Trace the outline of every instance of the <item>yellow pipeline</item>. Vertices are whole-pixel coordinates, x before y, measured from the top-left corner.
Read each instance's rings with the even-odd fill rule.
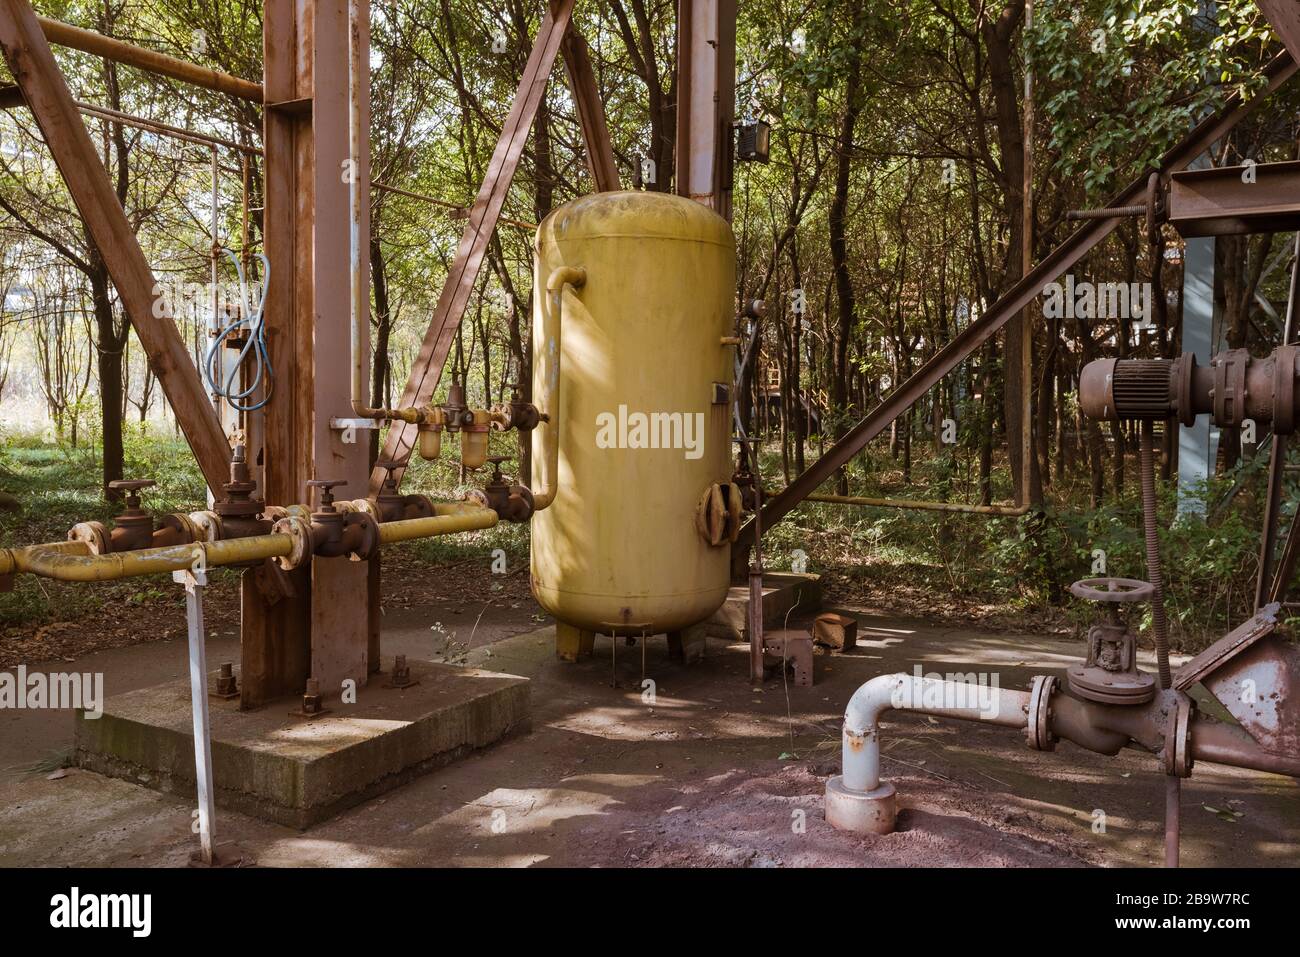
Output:
[[[237,564],[288,555],[293,547],[292,537],[282,534],[267,535],[94,555],[84,542],[71,542],[32,546],[0,552],[0,574],[24,572],[58,580],[84,582],[116,580],[140,575],[169,572],[191,568],[201,553],[203,563],[209,566]]]
[[[560,266],[551,272],[546,283],[551,315],[554,319],[554,338],[547,344],[546,354],[540,358],[549,364],[549,368],[540,376],[545,392],[539,403],[549,415],[542,441],[542,453],[539,458],[542,482],[533,494],[536,512],[547,508],[553,501],[557,490],[560,437],[559,432],[560,426],[561,340],[563,329],[562,305],[564,286],[581,287],[586,281],[586,270],[581,268]]]
[[[381,545],[421,538],[425,538],[494,527],[498,522],[498,515],[492,510],[470,505],[462,509],[455,504],[436,506],[439,513],[432,517],[409,519],[379,524],[379,539]]]
[[[73,555],[90,555],[89,545],[82,541],[62,541],[15,548],[0,548],[0,576],[25,571],[26,553],[34,550]]]

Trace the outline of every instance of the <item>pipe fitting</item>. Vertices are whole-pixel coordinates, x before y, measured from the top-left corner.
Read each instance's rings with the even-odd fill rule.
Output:
[[[895,824],[896,798],[893,787],[880,779],[879,719],[888,710],[908,710],[933,715],[980,721],[1021,730],[1027,726],[1030,701],[1030,693],[922,676],[899,673],[875,677],[858,688],[847,705],[842,732],[842,774],[831,778],[827,785],[825,809],[827,821],[836,828],[862,833],[890,833]]]
[[[540,488],[533,492],[534,508],[539,511],[549,507],[558,492],[559,450],[559,420],[561,400],[561,378],[564,287],[581,288],[586,282],[586,270],[579,267],[558,267],[551,272],[546,283],[550,316],[554,323],[554,336],[546,351],[550,354],[542,359],[547,363],[546,373],[541,377],[546,395],[543,402],[549,410],[539,413],[539,421],[546,423],[548,427],[542,435],[542,450],[538,457],[541,475]]]

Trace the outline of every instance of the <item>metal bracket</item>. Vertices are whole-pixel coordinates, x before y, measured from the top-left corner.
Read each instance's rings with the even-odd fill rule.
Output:
[[[356,429],[377,429],[381,427],[381,423],[374,419],[339,417],[331,417],[329,429],[341,432],[341,440],[343,444],[356,444]]]

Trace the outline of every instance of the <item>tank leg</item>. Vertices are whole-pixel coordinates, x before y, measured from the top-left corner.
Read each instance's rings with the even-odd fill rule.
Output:
[[[594,650],[595,632],[585,630],[557,621],[556,628],[556,655],[562,661],[575,662],[581,657],[590,656]]]
[[[704,656],[707,633],[707,623],[700,623],[686,629],[668,633],[668,641],[670,658],[680,661],[684,664],[688,664]]]

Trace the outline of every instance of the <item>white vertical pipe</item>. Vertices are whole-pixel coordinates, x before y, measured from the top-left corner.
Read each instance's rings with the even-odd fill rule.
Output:
[[[185,571],[174,573],[185,584],[186,596],[188,642],[199,822],[202,860],[207,864],[212,865],[215,836],[215,811],[213,787],[204,620],[202,601],[202,590],[206,581],[206,573]]]

